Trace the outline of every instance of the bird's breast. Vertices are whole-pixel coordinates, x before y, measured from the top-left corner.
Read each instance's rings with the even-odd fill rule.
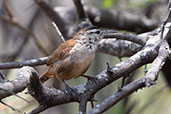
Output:
[[[73,53],[65,59],[57,63],[56,64],[55,66],[56,70],[56,74],[57,78],[61,79],[62,80],[67,80],[77,77],[81,75],[85,72],[86,72],[90,65],[95,55],[95,52],[89,53],[91,52],[79,51]]]

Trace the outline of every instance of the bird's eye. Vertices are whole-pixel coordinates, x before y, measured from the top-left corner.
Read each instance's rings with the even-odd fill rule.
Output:
[[[98,29],[97,31],[93,31],[87,32],[90,34],[100,34],[101,33]]]
[[[98,34],[100,34],[100,31],[95,32]]]

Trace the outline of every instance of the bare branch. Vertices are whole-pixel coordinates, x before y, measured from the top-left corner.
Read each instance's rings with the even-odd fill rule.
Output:
[[[11,106],[6,103],[2,101],[0,101],[0,103],[1,103],[6,106],[13,110],[14,111],[16,111],[20,113],[23,113],[23,112],[18,109],[13,107],[14,106]],[[25,114],[26,113],[24,113],[24,114]]]
[[[139,33],[150,31],[155,29],[156,28],[160,25],[160,21],[159,20],[155,20],[149,19],[143,15],[139,14],[139,15],[125,11],[113,10],[101,10],[97,8],[91,7],[89,7],[87,12],[88,12],[89,19],[91,20],[92,24],[97,26],[100,27],[111,28],[121,30],[125,30],[134,32]]]
[[[16,93],[23,91],[27,86],[28,85],[30,76],[32,72],[37,72],[31,67],[24,67],[20,69],[18,73],[17,78],[15,80],[9,81],[2,83],[0,83],[0,88],[1,88],[5,89],[3,90],[0,89],[0,99],[2,99],[8,96],[13,95],[9,92]],[[3,91],[6,90],[10,91],[11,92]]]
[[[89,80],[85,83],[74,87],[70,90],[67,88],[63,90],[58,90],[54,88],[49,88],[43,85],[39,79],[39,75],[33,68],[29,67],[24,67],[20,69],[16,79],[12,81],[5,81],[4,83],[0,83],[0,99],[4,98],[13,94],[20,92],[28,86],[29,92],[39,103],[39,106],[30,112],[30,114],[36,114],[41,112],[53,106],[73,102],[79,102],[79,113],[86,113],[86,108],[87,102],[91,100],[97,92],[106,86],[122,77],[126,77],[126,76],[134,71],[141,66],[153,62],[145,77],[134,81],[132,83],[125,85],[114,94],[102,102],[94,108],[87,113],[89,114],[102,113],[118,102],[125,97],[136,91],[141,88],[150,86],[154,84],[158,77],[158,73],[161,68],[168,57],[169,53],[168,38],[161,38],[171,36],[171,30],[167,28],[169,32],[165,35],[165,28],[164,28],[154,34],[150,34],[146,33],[143,35],[136,35],[125,33],[113,32],[115,33],[106,34],[105,38],[116,38],[114,39],[104,39],[99,43],[98,47],[98,51],[111,54],[116,55],[120,57],[127,56],[132,56],[126,60],[119,63],[112,67],[108,67],[107,70],[102,71],[93,78]],[[109,27],[109,28],[114,26],[115,28],[120,29],[126,28],[126,30],[132,30],[140,33],[143,28],[147,29],[142,32],[149,30],[148,27],[152,27],[152,29],[159,25],[158,21],[152,21],[146,18],[139,15],[131,15],[126,12],[108,12],[103,10],[95,9],[95,11],[89,12],[89,8],[87,12],[94,15],[92,22],[98,26]],[[42,0],[35,0],[35,1],[51,19],[53,21],[54,21],[61,31],[62,34],[65,35],[66,31],[68,32],[65,21],[61,18],[59,13],[55,13],[53,9],[46,3]],[[36,66],[46,64],[49,57],[44,57],[42,58],[34,59],[21,62],[16,62],[0,63],[0,69],[19,68],[23,66]],[[79,21],[78,26],[76,25],[75,29],[79,29],[87,25],[91,25],[84,10],[83,5],[80,0],[74,0],[75,5],[79,16]],[[10,9],[8,12],[10,16],[11,14]],[[96,11],[99,11],[97,15]],[[8,106],[13,109],[15,108]],[[8,10],[8,6],[6,9]],[[110,17],[112,18],[105,18]]]
[[[11,52],[7,52],[9,53],[7,54],[0,55],[0,59],[3,61],[12,61],[16,59],[20,54],[24,48],[23,48],[27,42],[28,40],[29,35],[27,34],[25,34],[22,36],[19,34],[18,33],[18,37],[23,37],[17,45],[16,49],[15,47]],[[33,14],[28,24],[28,27],[31,31],[33,28],[33,26],[37,16],[39,14],[39,10],[37,8],[34,14]]]
[[[48,55],[48,54],[42,45],[43,44],[39,44],[41,43],[39,42],[37,37],[27,28],[23,26],[23,25],[18,22],[13,23],[13,22],[10,21],[6,16],[0,15],[0,20],[4,21],[10,24],[15,26],[21,30],[26,34],[30,35],[32,37],[30,38],[34,38],[33,39],[36,44],[36,47],[37,45],[39,49],[46,55]]]
[[[137,80],[127,85],[122,88],[117,92],[104,100],[104,101],[97,105],[96,106],[96,107],[91,110],[86,113],[88,114],[100,114],[104,112],[105,111],[110,108],[122,99],[127,96],[134,92],[143,87],[145,87],[145,80],[143,79],[139,79],[141,80]]]
[[[130,56],[139,51],[139,50],[143,47],[137,44],[126,41],[113,39],[105,39],[101,41],[98,46],[98,51],[109,54],[117,56],[122,57]],[[33,59],[20,62],[12,62],[0,63],[0,69],[4,69],[21,68],[23,66],[37,66],[46,64],[47,61],[49,57],[43,57],[41,58]],[[110,50],[108,49],[110,46]]]
[[[45,13],[52,21],[54,21],[59,28],[63,36],[66,37],[67,34],[66,34],[68,31],[67,26],[59,14],[54,11],[47,3],[42,0],[34,0],[37,4]]]
[[[11,91],[4,89],[5,88],[0,88],[0,90],[4,91],[19,98],[28,103],[30,102],[26,99],[22,97]],[[5,83],[4,81],[3,83]]]
[[[95,79],[91,79],[87,82],[83,84],[77,86],[73,88],[73,93],[71,94],[67,89],[65,90],[57,90],[53,88],[48,88],[42,85],[42,84],[39,79],[39,75],[38,77],[37,74],[31,76],[34,76],[30,78],[30,89],[32,94],[31,94],[40,104],[41,105],[45,107],[40,110],[34,109],[31,114],[35,114],[44,110],[50,107],[55,106],[61,104],[72,102],[81,102],[82,100],[87,101],[91,99],[92,99],[96,92],[103,88],[112,82],[132,72],[141,66],[150,62],[156,57],[158,52],[160,39],[159,38],[155,38],[159,35],[155,35],[157,36],[148,41],[147,42],[146,46],[140,51],[138,52],[127,60],[124,61],[117,64],[113,67],[112,66],[111,70],[109,74],[107,70],[102,71],[102,72],[95,76]],[[134,88],[133,86],[133,89],[136,89],[136,87]],[[140,82],[135,82],[138,83]]]
[[[65,43],[65,39],[57,26],[53,21],[52,24],[56,30],[60,37],[63,43],[64,41]]]
[[[20,68],[24,66],[37,66],[46,64],[46,63],[48,59],[48,57],[43,57],[41,58],[28,60],[21,62],[12,62],[0,63],[0,69],[7,69],[16,68]]]
[[[133,82],[127,85],[122,88],[117,92],[103,101],[103,102],[97,105],[96,106],[96,107],[89,111],[87,114],[100,114],[104,112],[105,111],[110,108],[122,99],[127,96],[134,92],[143,87],[148,87],[154,84],[154,81],[157,79],[158,73],[161,68],[168,57],[169,55],[169,47],[166,41],[166,40],[159,42],[158,44],[162,45],[161,46],[159,50],[159,54],[153,62],[145,77],[145,78],[140,79]],[[154,38],[156,38],[155,36]]]
[[[132,33],[124,33],[118,32],[112,33],[105,31],[104,34],[104,38],[114,38],[123,40],[127,40],[141,45],[145,45],[146,39],[146,38],[131,34]]]
[[[10,10],[10,9],[7,4],[6,1],[7,0],[2,0],[2,2],[5,8],[8,15],[9,16],[12,23],[17,23],[18,22],[16,17],[14,16]]]
[[[113,39],[105,39],[101,41],[98,46],[98,51],[109,54],[114,55],[121,57],[130,56],[137,52],[138,51],[143,47],[139,45],[137,45],[137,44],[126,41],[119,40]],[[4,69],[19,68],[23,66],[37,66],[46,64],[46,63],[48,59],[48,57],[45,57],[41,58],[28,60],[21,62],[12,62],[0,63],[0,69]],[[107,49],[110,47],[110,50]]]
[[[91,21],[93,25],[104,28],[116,29],[121,30],[125,30],[134,32],[138,33],[142,33],[153,30],[159,26],[160,26],[160,22],[159,20],[149,19],[147,18],[143,15],[139,15],[125,11],[111,10],[104,10],[93,7],[89,7],[87,8],[86,8],[85,12],[87,12],[88,16]],[[75,8],[71,7],[55,7],[55,10],[60,16],[63,20],[63,21],[67,23],[67,28],[69,31],[73,31],[73,27],[75,27],[75,22],[78,20],[75,18],[77,15]],[[68,36],[72,37],[73,33],[74,32],[65,32],[67,35]],[[62,14],[59,12],[63,11],[63,13]],[[77,25],[76,27],[78,27]]]
[[[169,13],[167,17],[163,23],[162,28],[161,38],[163,38],[163,34],[165,27],[166,24],[170,21],[171,23],[171,5],[170,7],[171,2],[169,2],[169,8],[168,6],[169,12]]]
[[[80,114],[85,114],[86,113],[86,109],[87,101],[83,99],[79,102],[79,114],[82,113]]]
[[[154,84],[152,83],[158,79],[158,74],[160,70],[164,64],[166,60],[169,56],[169,47],[168,43],[164,40],[164,41],[160,43],[162,43],[160,47],[158,56],[156,58],[153,62],[145,76],[148,80],[146,83],[147,88],[148,87],[152,84]]]
[[[77,98],[72,95],[66,90],[58,90],[54,88],[50,88],[46,87],[40,82],[39,77],[37,73],[33,73],[30,78],[30,84],[28,88],[29,89],[29,93],[39,102],[40,106],[39,106],[29,113],[30,114],[35,114],[39,113],[52,106],[53,106],[66,103],[73,101],[78,101],[78,98]]]
[[[77,10],[78,16],[80,21],[81,19],[82,21],[86,19],[88,19],[88,17],[85,11],[84,12],[83,0],[73,0],[74,3]]]
[[[123,40],[111,39],[103,39],[103,40],[99,42],[98,47],[98,51],[104,53],[109,54],[114,56],[123,57],[127,57],[131,56],[137,52],[141,49],[142,49],[143,46],[141,45],[135,44],[137,43],[131,43],[133,42]]]
[[[4,83],[2,82],[6,81],[5,77],[6,76],[1,73],[3,72],[0,72],[0,83]]]
[[[76,32],[72,34],[74,34],[78,32],[80,30],[89,26],[92,26],[92,24],[89,19],[87,15],[87,12],[85,12],[83,1],[84,0],[73,0],[74,3],[77,11],[78,17],[78,21],[77,26],[75,26],[74,32]]]

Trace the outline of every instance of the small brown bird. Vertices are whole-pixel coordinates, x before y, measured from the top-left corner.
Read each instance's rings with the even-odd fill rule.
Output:
[[[42,75],[40,79],[43,83],[55,75],[58,79],[63,80],[68,80],[80,76],[87,71],[95,55],[95,52],[97,49],[98,42],[103,38],[102,32],[96,27],[92,26],[81,30],[71,39],[64,42],[54,51],[47,62],[47,64],[49,67],[47,71]]]

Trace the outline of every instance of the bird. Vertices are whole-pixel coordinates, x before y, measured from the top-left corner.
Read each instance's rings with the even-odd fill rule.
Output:
[[[74,37],[60,44],[60,46],[52,53],[47,62],[47,64],[48,68],[46,72],[42,74],[41,78],[40,76],[40,81],[43,83],[47,81],[50,78],[54,76],[56,76],[56,78],[63,81],[65,80],[69,80],[75,78],[76,78],[82,75],[87,71],[95,56],[95,53],[97,49],[98,43],[103,39],[103,35],[101,30],[95,26],[91,26],[87,27],[78,31]]]

